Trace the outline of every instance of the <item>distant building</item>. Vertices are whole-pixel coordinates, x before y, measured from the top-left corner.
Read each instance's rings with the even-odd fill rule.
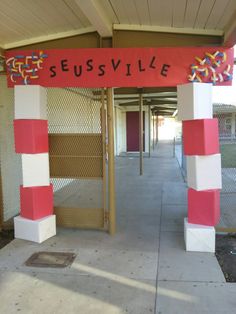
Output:
[[[236,106],[232,105],[225,104],[219,103],[217,103],[213,105],[214,118],[218,118],[219,124],[219,129],[220,139],[235,139],[236,137]]]

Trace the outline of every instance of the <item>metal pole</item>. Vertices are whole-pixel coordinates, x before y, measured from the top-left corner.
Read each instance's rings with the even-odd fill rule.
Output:
[[[151,156],[151,106],[149,106],[149,112],[148,110],[149,116],[148,114],[149,120],[148,124],[149,132],[149,159]]]
[[[156,117],[156,145],[158,142],[158,114]]]
[[[153,150],[154,152],[155,144],[155,115],[151,116],[153,117]]]
[[[175,148],[176,144],[175,146],[176,142],[175,136],[174,135],[173,142],[173,157],[175,157]]]
[[[109,196],[109,234],[114,235],[116,231],[116,215],[115,194],[115,172],[114,151],[114,99],[113,88],[108,88],[107,91],[107,107],[108,129],[108,174]]]
[[[143,175],[143,97],[141,93],[139,96],[139,142],[140,160],[140,175]]]
[[[4,209],[3,204],[2,189],[2,183],[1,168],[0,170],[0,231],[2,230],[3,224],[3,207]]]
[[[101,100],[102,104],[101,111],[101,119],[102,125],[101,123],[102,129],[102,137],[103,155],[103,201],[104,219],[104,224],[107,229],[107,222],[108,218],[106,202],[107,197],[106,196],[107,185],[106,168],[106,119],[105,100],[105,92],[104,87],[101,91]]]

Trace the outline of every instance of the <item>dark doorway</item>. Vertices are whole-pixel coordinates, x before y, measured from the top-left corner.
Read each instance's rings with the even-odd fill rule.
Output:
[[[126,112],[126,131],[127,143],[127,151],[130,152],[135,151],[139,151],[139,112],[137,111],[128,111],[130,112]],[[144,133],[145,127],[145,112],[143,112],[143,149],[145,152],[145,131]]]

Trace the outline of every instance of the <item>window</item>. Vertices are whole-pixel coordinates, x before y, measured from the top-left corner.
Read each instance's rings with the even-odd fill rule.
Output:
[[[225,130],[229,132],[231,132],[231,123],[232,125],[231,117],[229,118],[225,118]]]

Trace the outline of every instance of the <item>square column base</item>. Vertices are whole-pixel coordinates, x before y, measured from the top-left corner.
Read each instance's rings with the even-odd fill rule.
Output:
[[[184,220],[184,236],[186,248],[186,251],[199,252],[209,252],[214,253],[215,251],[215,228],[211,226],[207,226],[203,225],[195,224],[188,223],[188,221],[186,217]]]
[[[55,235],[56,235],[56,220],[55,215],[51,215],[37,220],[32,220],[26,219],[20,216],[15,217],[14,220],[14,224],[15,238],[26,240],[38,243],[41,243],[46,240]]]

